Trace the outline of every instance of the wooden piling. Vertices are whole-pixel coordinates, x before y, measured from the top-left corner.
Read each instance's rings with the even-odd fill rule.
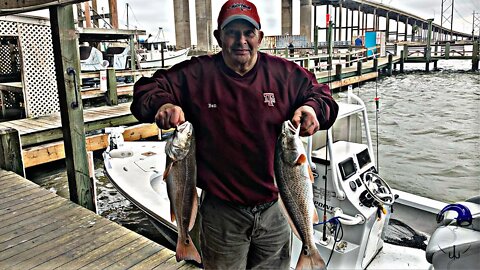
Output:
[[[342,75],[342,64],[336,64],[336,68],[335,71],[336,69],[335,76],[336,80],[341,80],[343,78]]]
[[[358,61],[357,63],[357,67],[356,74],[357,76],[361,76],[362,74],[362,61]]]
[[[107,68],[107,88],[106,97],[107,105],[112,106],[118,105],[117,83],[116,80],[116,72],[114,68]]]
[[[450,44],[448,41],[445,45],[444,57],[447,61],[449,59],[450,55]]]
[[[404,73],[404,66],[405,60],[402,56],[400,59],[400,65],[399,63],[400,67],[400,73]]]
[[[475,41],[473,44],[472,61],[472,69],[473,71],[477,71],[479,68],[479,41]]]
[[[390,77],[393,73],[393,55],[391,54],[389,54],[388,57],[387,73]]]
[[[92,189],[88,173],[88,166],[85,141],[85,130],[82,101],[78,87],[79,86],[80,70],[78,50],[78,40],[75,31],[72,5],[56,6],[50,7],[50,17],[55,66],[62,124],[62,131],[65,144],[66,164],[68,178],[70,198],[72,201],[88,209],[94,210],[94,203],[90,199]]]
[[[373,61],[373,68],[375,72],[378,72],[378,58],[374,58]]]
[[[0,129],[0,169],[3,169],[14,172],[20,176],[25,177],[25,172],[23,164],[21,145],[20,137],[19,133],[16,129],[10,128],[6,128],[4,129]]]

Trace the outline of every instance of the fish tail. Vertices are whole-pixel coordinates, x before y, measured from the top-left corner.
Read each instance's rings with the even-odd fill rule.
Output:
[[[199,253],[189,235],[188,234],[186,238],[178,237],[176,249],[176,258],[177,262],[184,260],[195,261],[200,264],[201,262],[201,258]]]
[[[297,270],[306,269],[315,269],[322,270],[326,269],[326,266],[324,261],[317,249],[312,249],[314,250],[311,250],[310,254],[305,254],[302,250],[302,252],[299,258],[295,269]]]

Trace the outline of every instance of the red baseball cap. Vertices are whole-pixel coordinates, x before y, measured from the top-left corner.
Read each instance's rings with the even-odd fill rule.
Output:
[[[220,11],[218,18],[218,25],[219,29],[223,29],[226,25],[234,20],[239,19],[243,19],[251,23],[256,29],[260,29],[260,19],[255,5],[249,1],[243,0],[230,0],[225,2]]]

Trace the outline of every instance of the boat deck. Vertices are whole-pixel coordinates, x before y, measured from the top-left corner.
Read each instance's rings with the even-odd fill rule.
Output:
[[[23,147],[55,140],[63,139],[61,117],[59,112],[54,114],[43,116],[16,120],[3,122],[0,122],[0,128],[13,128],[19,131]],[[84,109],[84,115],[85,131],[87,132],[100,129],[111,126],[126,125],[139,122],[130,112],[130,103],[123,103],[115,106],[106,106]]]
[[[183,261],[178,264],[175,259],[175,253],[148,239],[67,200],[11,172],[0,170],[0,236],[0,269],[123,269],[198,269],[198,267]]]

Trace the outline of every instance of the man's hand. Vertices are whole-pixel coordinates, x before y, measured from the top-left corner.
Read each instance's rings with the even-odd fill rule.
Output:
[[[167,129],[174,128],[181,124],[185,122],[185,118],[184,113],[181,107],[168,103],[163,105],[158,109],[158,110],[155,116],[155,122],[159,128],[167,130]]]
[[[300,124],[300,135],[303,136],[308,136],[312,135],[321,128],[320,127],[320,126],[316,116],[316,114],[313,108],[305,105],[300,107],[296,110],[292,119],[292,122],[297,128]]]

